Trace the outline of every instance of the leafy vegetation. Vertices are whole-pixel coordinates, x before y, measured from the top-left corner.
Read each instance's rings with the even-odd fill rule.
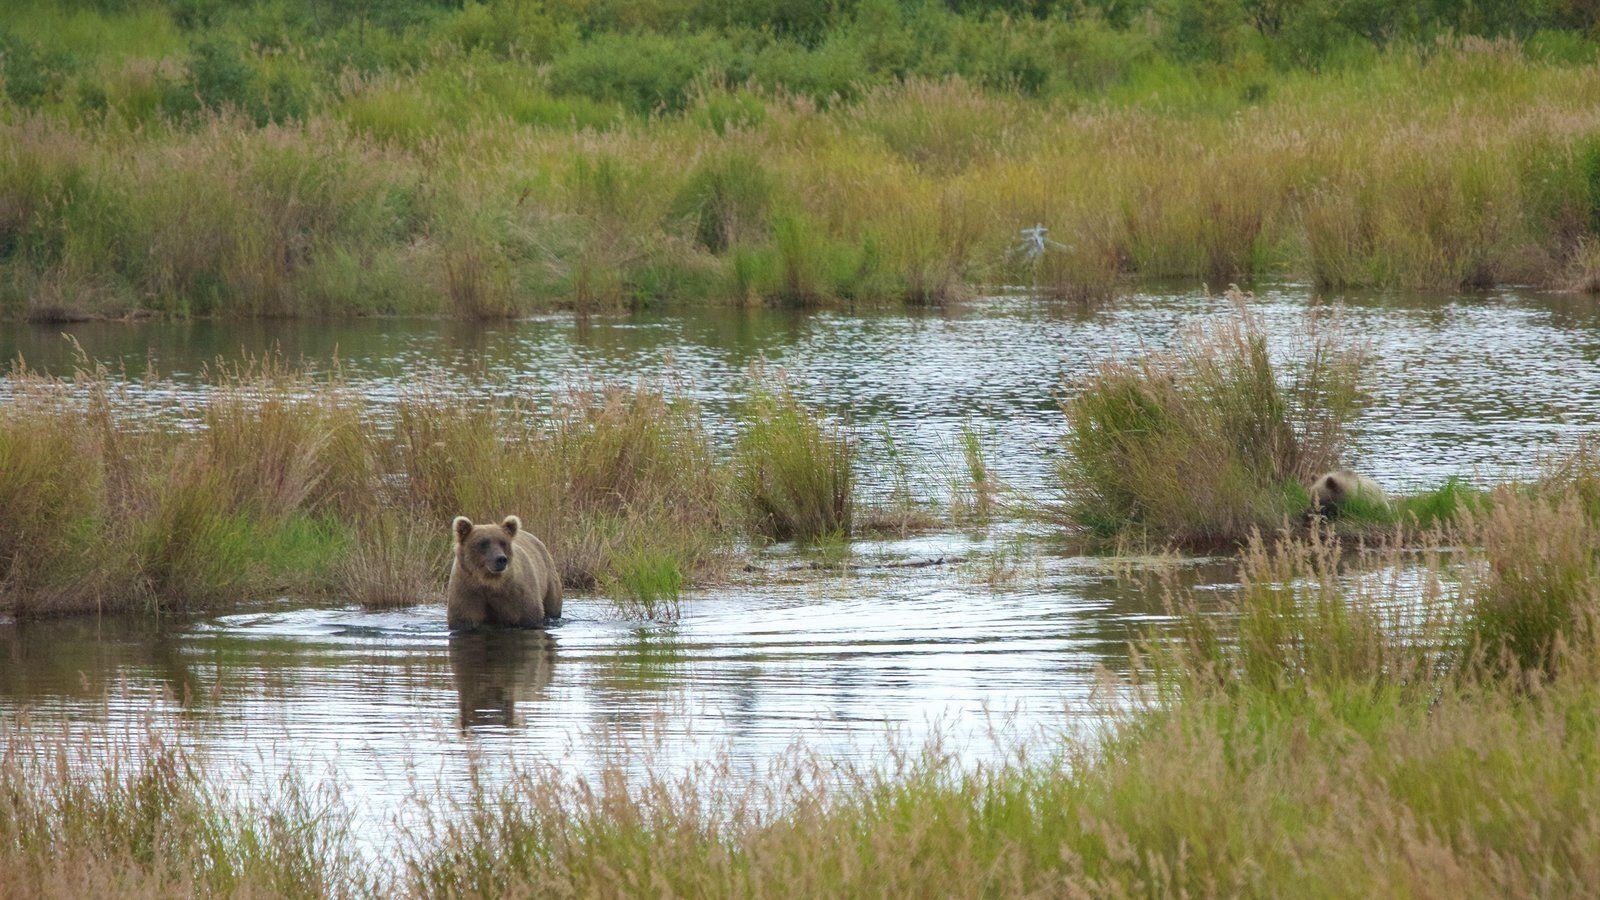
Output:
[[[804,305],[949,302],[987,284],[1027,285],[1053,296],[1090,301],[1116,296],[1130,277],[1193,277],[1215,285],[1284,273],[1323,284],[1452,289],[1510,282],[1586,288],[1597,238],[1593,11],[1563,3],[1203,3],[1186,0],[1057,4],[862,2],[601,4],[496,0],[486,3],[364,2],[333,13],[313,2],[11,3],[0,46],[0,316],[50,319],[154,313],[172,316],[513,315],[547,307],[614,309],[683,301]],[[1048,228],[1040,253],[1016,253],[1021,228]]]
[[[1362,406],[1363,348],[1344,339],[1332,324],[1310,319],[1305,343],[1286,359],[1277,357],[1240,297],[1234,318],[1191,333],[1180,350],[1105,363],[1063,404],[1069,427],[1058,474],[1067,496],[1066,514],[1071,523],[1103,539],[1138,533],[1155,540],[1202,547],[1242,543],[1251,533],[1273,533],[1298,520],[1310,506],[1305,486],[1323,472],[1337,468],[1348,441],[1348,429]]]

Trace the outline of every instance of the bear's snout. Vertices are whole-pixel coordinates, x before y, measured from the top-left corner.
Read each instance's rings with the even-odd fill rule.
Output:
[[[501,554],[493,558],[490,562],[490,570],[496,573],[503,573],[508,566],[509,559],[507,555]]]

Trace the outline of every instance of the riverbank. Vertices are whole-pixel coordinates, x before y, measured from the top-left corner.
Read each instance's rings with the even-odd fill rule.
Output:
[[[19,95],[16,73],[0,113],[0,314],[11,319],[444,315],[478,320],[554,309],[611,310],[690,304],[844,307],[940,304],[1001,283],[1086,302],[1111,300],[1135,278],[1201,278],[1217,288],[1262,277],[1294,277],[1330,289],[1369,286],[1443,291],[1508,284],[1592,290],[1597,264],[1600,81],[1591,44],[1574,34],[1363,45],[1348,64],[1274,65],[1240,50],[1224,62],[1187,60],[1159,43],[1161,33],[1068,18],[950,19],[977,46],[1018,50],[1038,37],[1042,71],[1074,72],[1087,56],[1111,65],[1105,77],[1033,85],[952,63],[902,66],[795,44],[795,67],[741,77],[688,37],[594,35],[541,50],[461,27],[510,6],[475,7],[433,31],[375,31],[365,42],[397,41],[395,61],[339,62],[312,25],[260,24],[246,11],[187,20],[158,3],[119,13],[73,12],[58,34],[99,35],[70,48],[52,30],[21,30],[7,66],[35,59],[43,88]],[[854,14],[833,26],[840,43],[875,33]],[[638,71],[610,72],[594,61],[637,51]],[[846,73],[838,84],[806,81],[807,66]],[[1030,246],[1023,229],[1047,228]]]

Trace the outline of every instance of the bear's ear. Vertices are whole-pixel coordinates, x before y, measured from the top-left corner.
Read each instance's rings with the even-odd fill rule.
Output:
[[[453,529],[458,542],[465,541],[474,527],[474,525],[471,520],[463,516],[457,516],[453,522]]]
[[[520,519],[516,515],[506,516],[502,523],[502,527],[511,537],[515,537],[521,527]]]

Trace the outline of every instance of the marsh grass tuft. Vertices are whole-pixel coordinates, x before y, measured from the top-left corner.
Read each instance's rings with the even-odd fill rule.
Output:
[[[1480,583],[1471,586],[1474,599],[1466,626],[1469,641],[1491,667],[1548,678],[1575,653],[1588,654],[1597,646],[1595,627],[1600,624],[1600,533],[1593,518],[1586,514],[1579,494],[1571,490],[1551,495],[1532,494],[1513,486],[1495,490],[1488,504],[1466,515],[1457,532],[1463,544],[1482,547],[1487,566]]]
[[[1364,403],[1361,386],[1365,352],[1322,317],[1311,317],[1303,344],[1288,359],[1276,359],[1242,296],[1236,295],[1235,315],[1219,323],[1191,332],[1180,350],[1103,363],[1063,404],[1067,420],[1066,457],[1057,470],[1066,493],[1069,522],[1101,539],[1137,532],[1185,546],[1210,547],[1241,543],[1254,531],[1272,531],[1299,517],[1310,504],[1304,487],[1314,475],[1336,467],[1348,439],[1348,427]]]
[[[645,603],[673,595],[684,580],[713,574],[726,554],[728,526],[726,475],[714,459],[696,409],[657,387],[606,387],[574,392],[541,409],[524,398],[465,403],[451,392],[426,387],[401,403],[399,415],[400,446],[410,497],[442,522],[457,514],[490,520],[514,512],[551,548],[567,584],[578,589],[617,583]]]
[[[758,388],[741,409],[742,428],[734,450],[735,484],[749,517],[750,529],[767,539],[812,541],[833,536],[847,538],[852,530],[854,441],[845,428],[827,423],[801,404],[792,391],[783,386],[773,389]]]
[[[340,561],[333,594],[370,609],[402,607],[443,601],[444,575],[449,571],[451,548],[450,535],[435,521],[406,514],[402,511],[386,510],[364,519],[355,527],[348,554]]]

